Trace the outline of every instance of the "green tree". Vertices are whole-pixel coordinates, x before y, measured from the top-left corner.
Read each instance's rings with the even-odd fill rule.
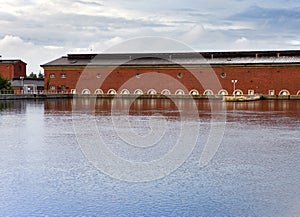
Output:
[[[44,75],[40,72],[39,71],[38,78],[44,78]]]
[[[4,78],[0,73],[0,90],[12,90],[11,85],[8,79]]]
[[[29,78],[37,78],[37,75],[34,73],[32,71],[28,77]]]

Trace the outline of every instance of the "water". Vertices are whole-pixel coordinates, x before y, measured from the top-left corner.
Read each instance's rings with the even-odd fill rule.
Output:
[[[182,118],[174,103],[168,100],[138,100],[130,107],[129,116],[131,126],[127,133],[144,134],[151,133],[151,121],[158,126],[168,127],[158,147],[148,146],[146,154],[137,147],[132,147],[122,140],[111,125],[111,108],[115,108],[113,113],[119,118],[126,117],[122,109],[127,100],[119,101],[115,107],[109,99],[95,101],[78,99],[75,103],[71,100],[28,101],[0,101],[0,122],[1,130],[0,151],[0,216],[209,216],[300,216],[300,101],[261,101],[241,103],[229,103],[213,102],[219,107],[226,108],[226,122],[224,136],[216,155],[206,167],[199,167],[199,160],[209,133],[212,115],[209,102],[204,100],[196,101],[199,120]],[[147,182],[129,182],[113,178],[97,169],[85,156],[78,141],[75,123],[81,125],[83,130],[89,127],[85,122],[92,119],[104,140],[117,156],[137,162],[161,158],[173,147],[180,134],[180,122],[185,121],[200,126],[199,137],[191,155],[180,167],[163,178]],[[190,108],[190,100],[182,100],[183,109]]]

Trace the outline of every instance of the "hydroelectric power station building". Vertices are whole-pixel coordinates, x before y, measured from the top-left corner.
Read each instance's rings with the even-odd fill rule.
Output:
[[[264,95],[300,95],[300,51],[252,51],[248,52],[199,52],[189,53],[123,53],[101,54],[69,54],[43,65],[45,76],[45,89],[50,92],[86,94],[160,94],[169,95],[173,94],[180,95],[253,95],[257,94]]]

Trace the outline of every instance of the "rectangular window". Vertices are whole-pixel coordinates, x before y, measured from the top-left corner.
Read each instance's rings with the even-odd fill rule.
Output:
[[[55,73],[54,75],[53,73],[48,76],[51,78],[55,78]]]
[[[61,73],[61,78],[66,78],[66,74],[65,73]]]
[[[269,90],[269,95],[273,96],[274,94],[275,96],[275,91],[273,90]]]
[[[248,95],[254,95],[255,91],[254,93],[254,90],[248,90]]]

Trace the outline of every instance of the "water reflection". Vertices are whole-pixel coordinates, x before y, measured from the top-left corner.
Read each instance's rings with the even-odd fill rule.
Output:
[[[132,103],[123,99],[113,103],[111,99],[98,99],[94,101],[84,98],[75,100],[15,101],[0,101],[1,138],[0,143],[0,213],[4,216],[151,216],[299,216],[300,145],[300,101],[260,101],[240,103],[200,100],[193,101],[185,100],[172,101],[167,99],[143,100],[138,99]],[[110,128],[106,127],[105,120],[109,120],[113,105],[119,112],[130,105],[130,116],[136,125],[137,130],[147,128],[146,122],[149,115],[160,113],[166,117],[171,128],[175,129],[178,124],[177,118],[180,114],[180,108],[188,109],[192,106],[191,102],[196,104],[199,117],[198,121],[205,130],[199,133],[198,145],[188,160],[174,172],[163,179],[146,183],[128,183],[113,179],[95,169],[83,155],[77,142],[73,127],[73,118],[83,119],[82,128],[86,117],[94,116],[98,122],[102,133],[110,132]],[[199,169],[198,162],[206,135],[211,117],[211,109],[214,105],[221,112],[226,112],[227,119],[225,135],[216,156],[207,167]],[[143,155],[135,150],[129,153],[119,148],[120,144],[114,143],[115,151],[124,151],[118,154],[124,157],[136,154],[139,159],[144,159],[157,152],[166,153],[178,135],[178,131],[170,130],[162,148],[156,148]],[[117,135],[111,134],[106,140],[112,143],[117,140]]]

